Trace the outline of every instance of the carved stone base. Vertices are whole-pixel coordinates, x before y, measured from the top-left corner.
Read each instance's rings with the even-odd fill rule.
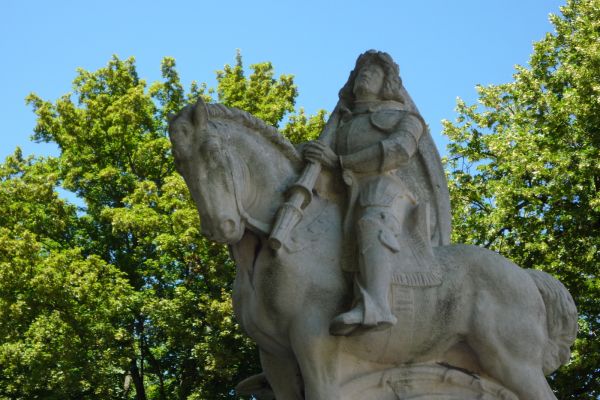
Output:
[[[340,398],[344,400],[520,400],[512,392],[491,380],[465,371],[441,364],[414,364],[370,373],[360,376],[345,383],[342,387],[342,394]],[[274,396],[263,373],[244,380],[236,388],[237,395],[253,396],[260,400],[275,400]]]
[[[520,400],[512,392],[489,379],[441,364],[417,364],[419,365],[402,366],[361,376],[346,383],[342,388],[344,400],[440,400]]]

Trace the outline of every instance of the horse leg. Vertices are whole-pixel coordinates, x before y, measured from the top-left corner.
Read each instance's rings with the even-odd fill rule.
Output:
[[[319,310],[307,315],[311,315],[299,323],[296,330],[292,329],[292,345],[298,361],[304,382],[305,400],[339,400],[341,397],[339,384],[340,380],[338,357],[338,340],[329,334],[329,318],[319,318],[319,314],[327,314]]]
[[[519,399],[536,400],[557,400],[548,384],[546,379],[538,365],[532,365],[529,361],[524,358],[517,359],[514,357],[496,354],[495,357],[488,353],[480,358],[481,364],[486,371],[490,371],[490,374],[498,379],[509,389],[517,395]]]
[[[293,357],[277,356],[266,352],[260,349],[260,360],[265,374],[274,394],[275,399],[290,400],[304,400],[303,387],[303,380],[296,362]]]
[[[468,341],[478,355],[481,366],[486,373],[498,380],[522,400],[557,400],[542,373],[543,345],[547,340],[545,329],[545,322],[535,311],[535,306],[509,309],[498,306],[490,299],[479,299],[473,320],[475,322]]]

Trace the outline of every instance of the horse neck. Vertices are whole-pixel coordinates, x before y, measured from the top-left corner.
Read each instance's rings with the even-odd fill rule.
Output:
[[[295,169],[293,163],[272,143],[260,136],[242,133],[234,139],[232,156],[239,170],[235,174],[236,186],[240,188],[242,214],[246,213],[245,217],[248,228],[258,233],[269,234],[277,211],[285,199],[284,194],[287,189],[298,178],[298,173]]]

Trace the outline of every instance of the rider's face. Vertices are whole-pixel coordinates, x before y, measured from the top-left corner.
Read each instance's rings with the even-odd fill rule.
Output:
[[[377,64],[372,63],[362,68],[356,77],[353,90],[357,100],[372,98],[377,98],[381,91],[385,75],[382,67]]]

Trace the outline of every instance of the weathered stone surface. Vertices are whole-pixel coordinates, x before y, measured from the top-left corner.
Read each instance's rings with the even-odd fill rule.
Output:
[[[203,232],[214,240],[230,244],[238,268],[234,289],[234,308],[240,324],[259,345],[264,373],[241,382],[237,390],[264,398],[291,399],[469,399],[542,400],[555,398],[544,376],[568,361],[578,323],[573,299],[559,281],[540,271],[524,270],[496,253],[481,248],[450,244],[450,210],[447,186],[438,153],[422,117],[400,81],[398,67],[386,53],[371,51],[361,55],[319,140],[295,148],[275,130],[245,112],[218,105],[197,104],[186,108],[170,121],[170,132],[177,168],[185,179],[200,214]]]
[[[388,370],[373,372],[342,385],[343,399],[416,400],[428,400],[432,399],[439,400],[517,400],[516,396],[508,390],[497,383],[469,372],[438,364],[420,364],[393,368]]]

